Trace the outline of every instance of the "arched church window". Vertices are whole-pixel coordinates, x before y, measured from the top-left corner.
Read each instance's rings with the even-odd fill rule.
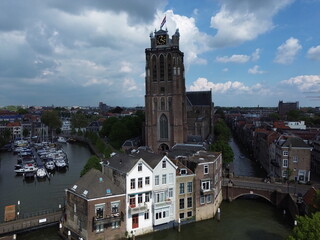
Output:
[[[168,76],[168,81],[172,81],[172,59],[171,54],[168,54],[167,61]]]
[[[152,77],[154,82],[157,81],[157,66],[156,61],[157,63],[156,56],[153,56],[152,59]]]
[[[165,109],[165,100],[162,96],[161,101],[161,110],[164,111]]]
[[[163,139],[167,139],[168,137],[168,120],[165,114],[162,114],[160,118],[160,138]]]
[[[153,110],[156,111],[157,109],[157,98],[154,98],[153,101]]]
[[[165,68],[164,63],[164,56],[162,55],[160,55],[160,81],[164,81],[164,71],[165,69],[164,66]]]

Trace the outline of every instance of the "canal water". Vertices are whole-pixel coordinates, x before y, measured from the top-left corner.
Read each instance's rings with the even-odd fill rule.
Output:
[[[234,154],[233,166],[234,176],[238,176],[261,177],[262,178],[266,177],[266,173],[256,161],[252,159],[250,159],[242,153],[238,146],[233,138],[229,141],[229,144],[232,149]]]
[[[256,199],[237,199],[231,203],[223,202],[221,206],[221,220],[219,223],[216,219],[212,219],[182,226],[180,234],[174,229],[157,232],[136,238],[146,240],[181,239],[185,240],[204,239],[211,239],[228,240],[232,239],[243,240],[252,240],[256,239],[267,240],[277,240],[284,239],[290,234],[290,227],[286,218],[282,215],[280,211],[265,201]],[[19,200],[21,201],[21,212],[25,213],[52,208],[57,208],[63,201],[64,189],[72,185],[79,177],[80,172],[87,160],[91,154],[86,146],[74,144],[66,144],[63,149],[67,152],[70,163],[70,169],[65,173],[58,173],[53,176],[51,181],[39,182],[36,180],[32,183],[24,183],[20,177],[15,177],[13,170],[16,158],[12,153],[1,153],[0,188],[0,197],[1,217],[3,220],[3,210],[5,205],[14,204]],[[241,153],[235,142],[231,141],[230,144],[235,154],[235,168],[234,170],[236,175],[259,176],[263,173],[256,163],[246,158],[239,158]],[[59,227],[55,226],[23,234],[17,236],[17,240],[61,240],[57,233]]]

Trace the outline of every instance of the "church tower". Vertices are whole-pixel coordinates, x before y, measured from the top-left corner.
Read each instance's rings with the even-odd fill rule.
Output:
[[[145,124],[146,138],[146,145],[150,147],[155,152],[169,150],[175,143],[185,143],[187,138],[187,125],[186,102],[186,96],[184,70],[184,64],[183,59],[184,55],[179,49],[179,41],[180,35],[178,29],[170,40],[167,30],[161,29],[150,34],[151,48],[145,49],[146,59],[146,71],[145,84],[146,88],[145,103],[146,120]]]

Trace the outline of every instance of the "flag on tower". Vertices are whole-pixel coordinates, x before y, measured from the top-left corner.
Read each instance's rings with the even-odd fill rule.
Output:
[[[162,21],[160,27],[161,30],[162,28],[166,22],[166,16],[165,16]]]

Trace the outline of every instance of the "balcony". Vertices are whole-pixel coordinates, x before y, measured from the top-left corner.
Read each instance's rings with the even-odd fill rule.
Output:
[[[167,206],[172,204],[172,200],[170,199],[166,199],[165,201],[154,203],[154,206],[155,208]]]
[[[143,203],[136,205],[129,205],[129,214],[134,215],[132,214],[137,214],[143,212],[145,212],[148,208],[147,204],[146,203],[142,204]]]
[[[99,218],[93,217],[93,224],[94,226],[98,225],[107,224],[111,224],[112,222],[123,221],[124,216],[123,212],[120,212],[112,214],[109,216],[109,215],[103,218]]]

